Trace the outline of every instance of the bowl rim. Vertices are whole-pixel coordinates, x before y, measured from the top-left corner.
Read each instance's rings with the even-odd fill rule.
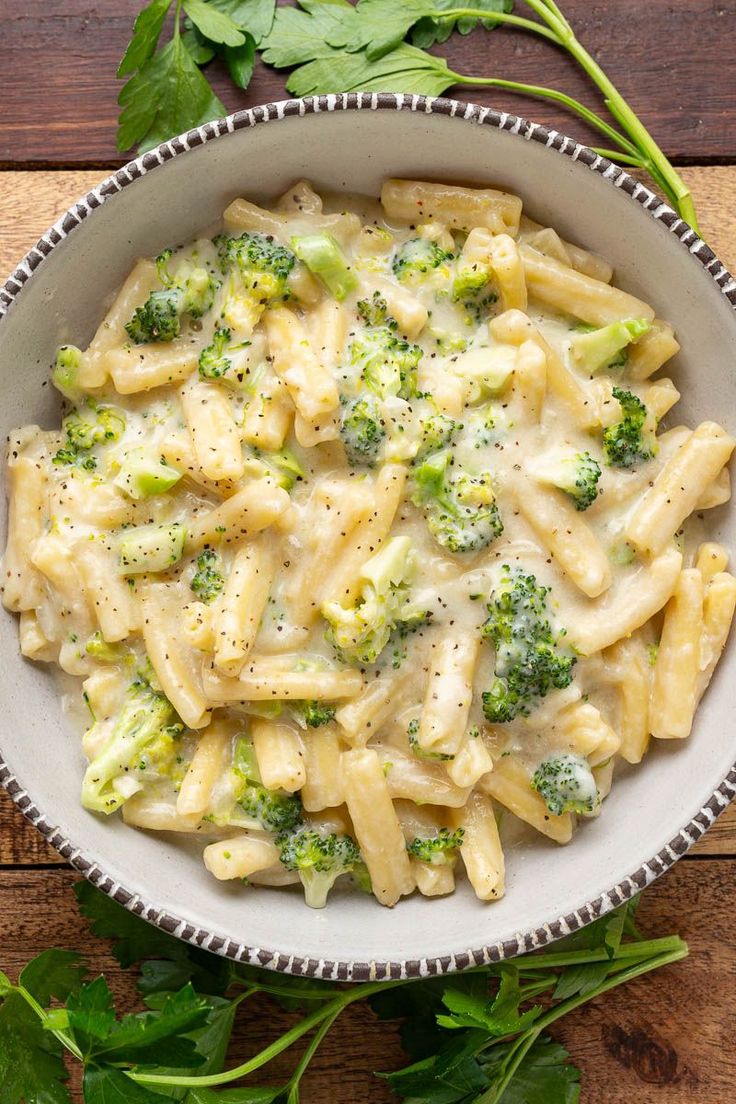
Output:
[[[636,895],[668,869],[697,842],[736,796],[736,763],[701,808],[661,850],[604,893],[540,927],[516,934],[512,939],[427,958],[362,961],[306,958],[263,948],[252,947],[167,912],[112,878],[93,858],[64,834],[35,803],[0,753],[0,782],[24,816],[74,869],[123,907],[168,933],[201,948],[252,965],[295,975],[345,981],[423,977],[444,974],[526,953],[576,931]],[[667,203],[618,165],[556,130],[495,109],[448,98],[384,92],[370,93],[350,92],[279,101],[242,110],[179,135],[127,163],[74,203],[38,241],[0,288],[0,323],[44,260],[92,213],[124,188],[171,159],[238,130],[291,117],[340,111],[404,111],[444,115],[474,124],[490,126],[543,146],[582,164],[621,191],[670,231],[703,267],[736,312],[736,281],[710,248]]]

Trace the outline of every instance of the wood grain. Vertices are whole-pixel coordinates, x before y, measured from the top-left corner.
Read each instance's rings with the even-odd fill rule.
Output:
[[[733,864],[723,859],[679,865],[644,896],[639,914],[640,928],[653,936],[679,932],[690,943],[691,958],[603,997],[566,1019],[556,1033],[584,1071],[581,1104],[730,1104],[736,1079],[736,1035],[733,1016],[734,971]],[[91,936],[86,922],[79,917],[70,887],[76,876],[65,869],[49,871],[0,872],[0,941],[3,967],[13,978],[30,956],[53,944],[78,949],[88,956],[92,973],[104,971],[123,1008],[134,1006],[135,995],[130,976],[122,974],[104,942]],[[349,1011],[325,1043],[304,1085],[303,1104],[388,1104],[393,1099],[383,1083],[372,1078],[371,1071],[398,1068],[403,1060],[395,1025],[377,1022],[366,1008]],[[268,1042],[292,1021],[283,1013],[265,1002],[250,1004],[240,1018],[230,1057],[233,1065]],[[284,1057],[273,1069],[275,1083],[286,1076],[290,1062]]]
[[[0,162],[89,163],[119,158],[115,148],[116,100],[121,85],[114,76],[142,0],[61,0],[29,0],[24,5],[0,4],[0,40],[2,44],[3,95],[0,99]],[[733,49],[736,0],[647,0],[565,0],[563,7],[579,37],[651,129],[668,155],[674,158],[736,160],[736,53]],[[488,75],[560,88],[595,108],[601,106],[586,77],[563,52],[533,36],[505,30],[454,37],[441,50],[454,70],[471,75]],[[587,141],[592,137],[577,117],[566,117],[557,106],[508,94],[456,87],[447,94],[519,113],[561,128]],[[208,72],[228,111],[285,98],[285,74],[259,65],[247,93],[237,92],[216,62]]]

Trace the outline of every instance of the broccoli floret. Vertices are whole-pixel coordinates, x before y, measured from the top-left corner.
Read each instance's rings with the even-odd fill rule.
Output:
[[[392,269],[395,276],[402,282],[421,282],[430,273],[452,258],[453,254],[441,248],[436,242],[422,238],[413,238],[399,246],[394,255],[392,262]]]
[[[499,419],[490,406],[470,411],[465,420],[467,431],[466,438],[468,443],[475,449],[484,448],[495,442],[504,428],[503,420],[499,426]]]
[[[97,459],[93,456],[80,454],[79,450],[67,445],[58,449],[52,458],[52,463],[56,466],[61,466],[78,467],[83,470],[92,471],[96,469],[97,465]]]
[[[443,826],[434,837],[416,837],[406,848],[410,856],[422,862],[434,865],[444,865],[453,864],[456,857],[454,853],[461,845],[464,837],[464,830],[462,826],[453,832]]]
[[[322,701],[307,700],[301,702],[297,701],[291,703],[291,708],[298,723],[303,727],[315,728],[324,726],[334,719],[337,707]]]
[[[276,242],[271,237],[256,233],[245,233],[238,237],[220,236],[214,239],[223,273],[237,272],[244,286],[253,291],[264,301],[283,299],[287,294],[287,281],[297,259],[292,251]]]
[[[414,461],[416,462],[431,454],[443,449],[450,445],[456,434],[464,427],[458,422],[441,412],[437,412],[422,420],[418,451]]]
[[[135,344],[141,344],[153,342],[171,342],[181,334],[181,316],[183,312],[183,294],[180,289],[169,288],[152,292],[144,304],[136,309],[132,318],[125,326],[126,333]]]
[[[122,411],[110,406],[97,406],[90,400],[87,405],[72,412],[63,420],[62,427],[66,433],[67,443],[59,449],[52,459],[53,463],[58,466],[64,465],[77,466],[87,470],[95,470],[97,463],[95,457],[81,455],[88,452],[96,445],[115,442],[119,440],[126,426],[126,420]]]
[[[276,243],[271,237],[255,233],[245,233],[239,237],[219,236],[213,240],[217,247],[222,271],[227,276],[226,291],[222,312],[223,321],[237,333],[243,331],[250,332],[259,321],[267,305],[289,297],[288,280],[296,261],[296,257],[289,249]]]
[[[413,503],[424,507],[429,529],[440,545],[455,553],[473,552],[487,546],[503,532],[503,523],[495,501],[490,472],[471,475],[464,471],[452,472],[451,451],[447,449],[431,455],[415,469]]]
[[[174,277],[169,274],[168,265],[172,250],[167,250],[157,258],[157,269],[164,288],[151,293],[145,303],[136,309],[132,318],[125,326],[127,334],[134,343],[170,342],[180,335],[182,318],[187,315],[194,319],[200,318],[212,305],[217,285],[207,270],[186,261],[180,265]]]
[[[382,443],[386,436],[386,431],[382,422],[377,400],[372,394],[366,394],[347,403],[343,408],[340,426],[340,434],[349,464],[353,466],[372,466],[376,462]]]
[[[302,806],[298,797],[283,791],[270,790],[260,784],[249,782],[243,789],[238,798],[238,803],[246,816],[259,822],[265,830],[279,833],[293,830],[302,821]]]
[[[153,689],[147,677],[139,674],[130,687],[115,722],[106,721],[96,722],[86,736],[92,746],[96,745],[100,736],[105,735],[102,750],[90,761],[84,776],[81,799],[83,806],[89,810],[110,814],[143,786],[144,780],[154,774],[169,773],[175,764],[177,743],[183,729],[171,704],[163,694]]]
[[[592,812],[599,801],[599,797],[594,776],[586,759],[582,756],[570,754],[548,757],[538,766],[531,780],[531,787],[539,793],[551,813],[558,816],[569,812],[580,814]]]
[[[227,328],[215,329],[212,343],[202,350],[198,363],[200,377],[208,379],[219,379],[232,367],[232,360],[225,355],[225,350],[231,340],[231,331]]]
[[[248,819],[258,822],[265,830],[280,833],[293,831],[302,822],[302,805],[298,796],[279,790],[268,790],[262,783],[252,742],[247,739],[242,738],[237,741],[233,757],[232,772],[236,779],[235,794],[237,804]]]
[[[644,403],[633,393],[614,386],[612,395],[620,404],[623,417],[621,421],[605,429],[603,435],[604,448],[610,465],[625,468],[629,468],[640,462],[644,462],[653,458],[657,450],[654,428],[648,411]]]
[[[328,894],[338,877],[351,871],[360,859],[360,852],[354,840],[348,836],[333,833],[324,834],[312,829],[305,828],[279,838],[281,863],[289,870],[297,870],[304,887],[306,904],[312,908],[321,908],[325,906]]]
[[[79,395],[78,373],[82,362],[82,351],[74,345],[63,345],[58,349],[54,367],[52,371],[52,381],[55,387],[68,399],[75,401]]]
[[[592,374],[606,368],[620,368],[626,365],[628,358],[628,345],[637,341],[651,329],[649,321],[640,318],[618,321],[600,328],[584,328],[583,332],[577,332],[571,341],[571,351],[576,362],[586,371]]]
[[[98,406],[90,402],[86,408],[81,408],[68,415],[63,421],[62,426],[66,433],[70,446],[81,451],[86,451],[99,444],[118,441],[126,428],[126,420],[122,410],[109,406]]]
[[[476,262],[471,264],[458,265],[452,287],[452,300],[462,306],[473,320],[478,321],[482,318],[489,306],[496,302],[497,296],[491,285],[492,272],[490,266]]]
[[[290,244],[296,255],[324,284],[332,296],[339,301],[343,301],[358,285],[357,279],[335,238],[326,233],[320,232],[314,234],[292,237]]]
[[[422,347],[408,342],[397,336],[390,325],[365,328],[353,341],[350,348],[351,364],[360,367],[362,381],[370,392],[382,400],[394,395],[408,400],[417,395],[416,370],[422,355]]]
[[[371,299],[358,300],[357,305],[358,313],[366,325],[374,327],[387,325],[392,329],[397,329],[397,323],[388,315],[388,305],[386,300],[377,289]]]
[[[595,501],[598,495],[598,483],[601,476],[601,466],[587,451],[580,453],[569,451],[545,455],[528,464],[528,468],[538,481],[559,488],[570,496],[577,510],[584,511]]]
[[[549,588],[539,585],[534,575],[504,565],[499,583],[492,593],[487,608],[489,616],[483,627],[483,636],[491,640],[496,650],[494,677],[489,690],[482,695],[484,713],[491,723],[503,723],[513,720],[516,716],[529,714],[539,700],[555,689],[562,689],[570,684],[576,658],[564,650],[565,631],[552,628],[547,609]]]
[[[419,718],[415,718],[408,724],[407,733],[409,746],[414,756],[419,759],[445,762],[451,761],[456,757],[452,754],[427,751],[419,744],[417,736],[420,725]]]
[[[197,569],[190,582],[191,590],[204,602],[208,604],[218,597],[224,588],[225,582],[222,572],[222,559],[214,549],[206,548],[198,556],[196,562]]]
[[[361,570],[362,590],[356,604],[347,608],[334,601],[322,604],[322,614],[330,625],[326,637],[343,661],[359,665],[376,662],[395,629],[426,621],[426,611],[418,609],[411,601],[409,588],[415,569],[415,557],[411,550],[411,541],[407,536],[390,539],[383,549],[369,559]]]

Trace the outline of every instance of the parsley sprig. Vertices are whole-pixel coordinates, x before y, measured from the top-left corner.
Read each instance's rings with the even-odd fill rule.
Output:
[[[0,972],[0,1079],[5,1104],[68,1104],[68,1063],[81,1065],[84,1104],[157,1104],[163,1095],[194,1104],[298,1104],[300,1082],[321,1042],[344,1010],[357,1001],[368,1001],[379,1019],[403,1021],[402,1042],[411,1064],[395,1072],[379,1074],[400,1098],[422,1104],[578,1104],[581,1076],[564,1047],[549,1036],[548,1029],[568,1013],[621,984],[687,956],[687,945],[676,935],[646,940],[634,925],[635,902],[624,905],[546,951],[444,977],[416,981],[392,980],[349,986],[305,978],[282,976],[233,962],[181,942],[132,915],[84,882],[75,887],[80,909],[91,922],[93,933],[113,939],[113,951],[123,968],[140,964],[138,983],[144,1010],[119,1016],[104,976],[88,979],[86,965],[77,953],[59,949],[46,950],[23,968],[16,983]],[[228,1046],[235,1022],[255,994],[263,994],[294,1014],[293,1026],[241,1065],[226,1069]],[[273,1059],[302,1040],[308,1040],[286,1084],[253,1084]],[[246,1083],[220,1091],[234,1082]]]
[[[216,56],[222,57],[235,84],[244,89],[250,81],[257,51],[268,66],[293,69],[286,81],[286,89],[296,96],[349,91],[387,91],[439,95],[454,85],[491,87],[556,102],[595,129],[605,141],[596,151],[621,163],[647,172],[683,217],[697,230],[695,207],[688,187],[629,104],[577,37],[572,26],[555,0],[518,0],[516,12],[513,0],[479,0],[468,6],[448,0],[360,0],[354,5],[346,0],[298,0],[298,7],[275,7],[275,0],[153,0],[135,20],[133,36],[120,65],[117,76],[129,78],[120,95],[121,112],[117,148],[124,150],[137,143],[141,152],[178,133],[226,113],[201,70]],[[494,77],[463,74],[450,69],[445,58],[427,53],[428,47],[444,42],[455,31],[466,35],[479,26],[488,31],[501,26],[515,32],[533,35],[566,52],[581,67],[602,96],[606,117],[558,89]],[[174,14],[171,40],[159,50],[158,44],[172,4]]]

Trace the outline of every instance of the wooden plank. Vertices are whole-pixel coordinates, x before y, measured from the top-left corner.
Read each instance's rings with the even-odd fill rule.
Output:
[[[691,958],[648,977],[637,980],[569,1016],[553,1033],[566,1045],[583,1072],[583,1101],[590,1104],[725,1104],[733,1099],[736,1059],[733,1011],[733,944],[736,933],[732,862],[717,860],[705,863],[680,864],[644,895],[639,914],[640,929],[654,936],[678,932],[690,943]],[[0,941],[3,967],[13,978],[28,959],[50,945],[75,948],[88,955],[92,973],[104,971],[123,1008],[133,1007],[135,995],[130,976],[119,970],[105,943],[91,936],[85,921],[79,917],[70,887],[75,878],[66,870],[0,873]],[[403,1062],[395,1025],[377,1022],[366,1008],[349,1009],[318,1055],[304,1087],[303,1104],[348,1104],[388,1104],[393,1099],[385,1084],[371,1077],[371,1071],[398,1068]],[[239,1018],[239,1026],[230,1057],[234,1065],[284,1030],[290,1019],[269,1003],[248,1003]],[[288,1075],[289,1061],[284,1057],[273,1070],[275,1082]]]
[[[115,150],[116,98],[121,87],[114,74],[142,0],[99,0],[92,8],[86,0],[30,0],[24,5],[0,4],[0,38],[3,44],[3,95],[0,101],[0,162],[101,162],[119,157]],[[563,7],[579,37],[648,124],[669,156],[680,158],[736,158],[736,59],[732,48],[734,0],[689,0],[675,5],[669,0],[565,0]],[[532,35],[506,31],[476,32],[468,37],[455,36],[441,49],[453,70],[472,75],[487,75],[560,88],[595,108],[601,106],[586,77],[565,54]],[[587,140],[592,137],[584,125],[552,104],[479,88],[456,88],[447,94],[523,114]],[[246,93],[236,91],[217,62],[210,71],[217,92],[229,111],[285,97],[285,74],[259,66]]]

